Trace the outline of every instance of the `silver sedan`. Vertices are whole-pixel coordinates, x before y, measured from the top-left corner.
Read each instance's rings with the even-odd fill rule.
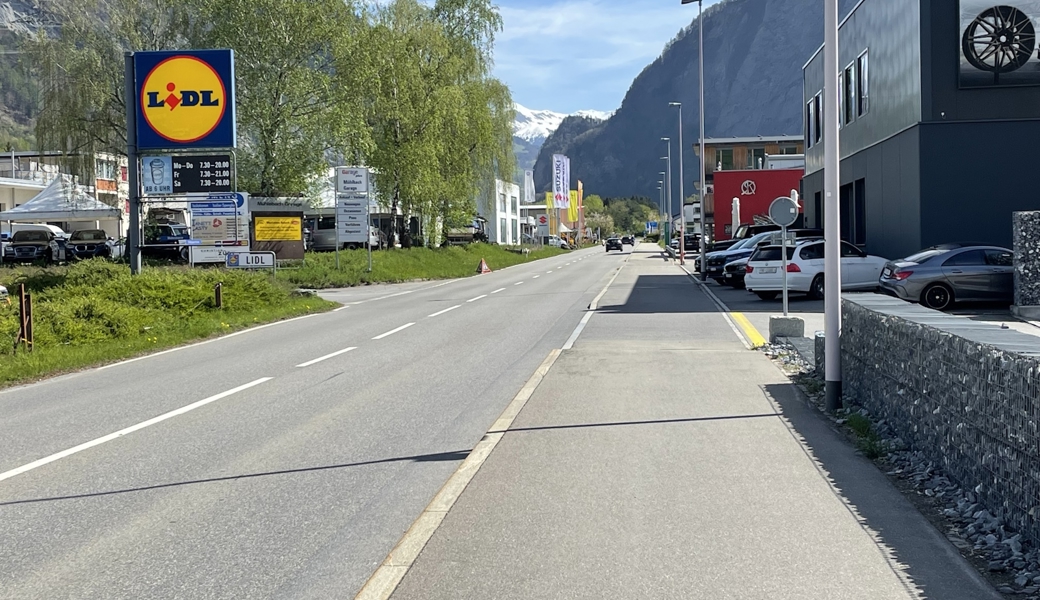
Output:
[[[974,244],[945,244],[928,248],[908,257],[887,263],[883,269],[879,283],[884,292],[912,302],[919,302],[926,307],[936,310],[947,310],[956,302],[1013,302],[1013,251],[997,246]]]

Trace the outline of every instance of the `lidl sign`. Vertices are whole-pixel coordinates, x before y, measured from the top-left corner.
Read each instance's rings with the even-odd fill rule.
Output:
[[[233,50],[185,50],[181,51],[134,52],[134,63],[137,109],[137,128],[138,150],[201,148],[230,148],[236,146]]]

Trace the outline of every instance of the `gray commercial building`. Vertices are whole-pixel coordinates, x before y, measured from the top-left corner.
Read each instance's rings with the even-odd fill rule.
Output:
[[[840,133],[842,237],[874,254],[896,259],[926,246],[950,241],[979,241],[1011,246],[1013,211],[1040,209],[1040,166],[1035,149],[1040,141],[1040,58],[1036,34],[1040,27],[1040,0],[862,0],[841,24],[839,42],[841,76]],[[822,126],[823,55],[818,51],[803,68],[806,171],[802,184],[807,225],[822,226],[824,153]]]

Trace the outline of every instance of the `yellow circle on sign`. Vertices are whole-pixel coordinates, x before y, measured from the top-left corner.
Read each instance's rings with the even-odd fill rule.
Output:
[[[214,68],[205,61],[193,56],[173,56],[159,63],[145,77],[141,90],[140,105],[146,121],[156,134],[172,142],[181,143],[195,142],[208,136],[219,124],[224,114],[226,102],[226,91],[223,82]]]

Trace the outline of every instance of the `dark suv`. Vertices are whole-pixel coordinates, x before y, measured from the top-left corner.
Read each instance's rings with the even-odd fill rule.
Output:
[[[97,229],[74,230],[67,243],[66,249],[71,258],[84,259],[99,257],[107,258],[111,256],[111,248],[108,244],[109,240],[105,231]]]
[[[634,246],[635,241],[633,236],[622,236],[621,241],[622,245],[626,245],[625,244]]]
[[[15,232],[11,239],[10,244],[5,247],[3,257],[4,261],[13,262],[33,262],[39,260],[44,260],[50,262],[59,262],[65,259],[65,244],[63,239],[57,238],[52,232],[32,230]]]
[[[623,247],[622,240],[618,238],[614,237],[606,240],[606,251],[609,252],[613,250],[623,251]]]

